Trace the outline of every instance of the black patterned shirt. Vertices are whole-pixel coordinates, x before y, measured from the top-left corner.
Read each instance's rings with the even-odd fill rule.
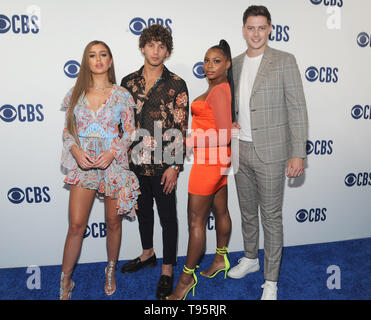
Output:
[[[134,141],[130,148],[130,167],[136,174],[148,176],[155,176],[162,175],[167,168],[172,165],[178,165],[181,172],[186,152],[185,141],[188,124],[189,107],[188,90],[185,81],[170,71],[164,65],[162,74],[145,96],[145,79],[142,73],[144,65],[139,70],[124,77],[121,82],[121,86],[125,87],[132,95],[136,104],[135,121],[136,132]]]

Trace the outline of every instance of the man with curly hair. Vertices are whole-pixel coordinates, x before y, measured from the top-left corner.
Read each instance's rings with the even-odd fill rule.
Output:
[[[154,222],[153,199],[155,200],[162,228],[163,250],[163,259],[162,272],[158,285],[156,295],[158,299],[163,299],[172,292],[173,282],[173,266],[176,265],[178,231],[176,205],[176,185],[179,172],[183,170],[183,162],[186,150],[185,145],[185,140],[188,123],[188,92],[186,82],[165,67],[164,62],[171,54],[173,47],[172,35],[168,29],[158,24],[154,24],[143,30],[139,40],[139,47],[144,57],[144,64],[139,70],[128,75],[123,78],[121,84],[132,94],[137,106],[135,114],[136,135],[133,143],[130,148],[131,168],[138,176],[141,194],[138,200],[138,208],[137,213],[141,240],[143,251],[140,256],[123,265],[121,272],[126,273],[135,272],[145,267],[152,267],[157,265],[156,257],[153,247],[153,232]]]

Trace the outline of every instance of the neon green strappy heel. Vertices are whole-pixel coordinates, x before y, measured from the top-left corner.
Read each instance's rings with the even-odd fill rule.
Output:
[[[201,272],[200,274],[205,277],[210,278],[214,278],[219,272],[223,271],[225,272],[224,279],[226,278],[227,273],[230,268],[230,265],[227,255],[229,252],[227,247],[222,247],[224,248],[216,248],[216,253],[224,257],[225,265],[225,267],[216,271],[210,276],[206,275]]]
[[[197,277],[195,273],[195,270],[200,266],[196,266],[196,268],[192,269],[187,268],[184,264],[183,272],[187,274],[192,274],[195,282],[194,283],[187,291],[182,300],[185,300],[189,292],[192,290],[192,296],[194,296],[195,290],[195,288],[198,282]]]
[[[182,299],[183,300],[185,300],[189,292],[192,290],[192,294],[194,297],[195,288],[198,282],[197,277],[195,273],[196,268],[199,268],[198,264],[194,269],[191,269],[187,268],[184,264],[183,271],[184,273],[188,274],[192,274],[195,282],[194,283],[187,291]],[[168,299],[168,297],[165,298]]]

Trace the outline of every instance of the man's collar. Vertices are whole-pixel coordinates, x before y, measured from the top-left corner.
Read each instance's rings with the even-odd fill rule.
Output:
[[[160,79],[168,79],[170,76],[170,71],[165,67],[167,66],[163,65],[163,69],[162,73],[160,77]],[[138,70],[138,74],[143,77],[143,73],[144,65]]]

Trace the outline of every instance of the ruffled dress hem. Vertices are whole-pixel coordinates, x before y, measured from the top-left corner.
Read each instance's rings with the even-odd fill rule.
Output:
[[[141,193],[139,187],[139,182],[136,176],[133,172],[129,170],[125,170],[122,174],[122,183],[114,185],[115,184],[107,183],[104,180],[100,182],[98,187],[98,189],[96,185],[87,183],[87,180],[83,181],[77,169],[70,171],[67,175],[64,181],[66,184],[74,185],[88,189],[96,190],[99,195],[107,196],[113,199],[117,199],[117,214],[120,215],[127,220],[132,221],[136,221],[136,211],[138,208],[137,202],[138,198]]]

